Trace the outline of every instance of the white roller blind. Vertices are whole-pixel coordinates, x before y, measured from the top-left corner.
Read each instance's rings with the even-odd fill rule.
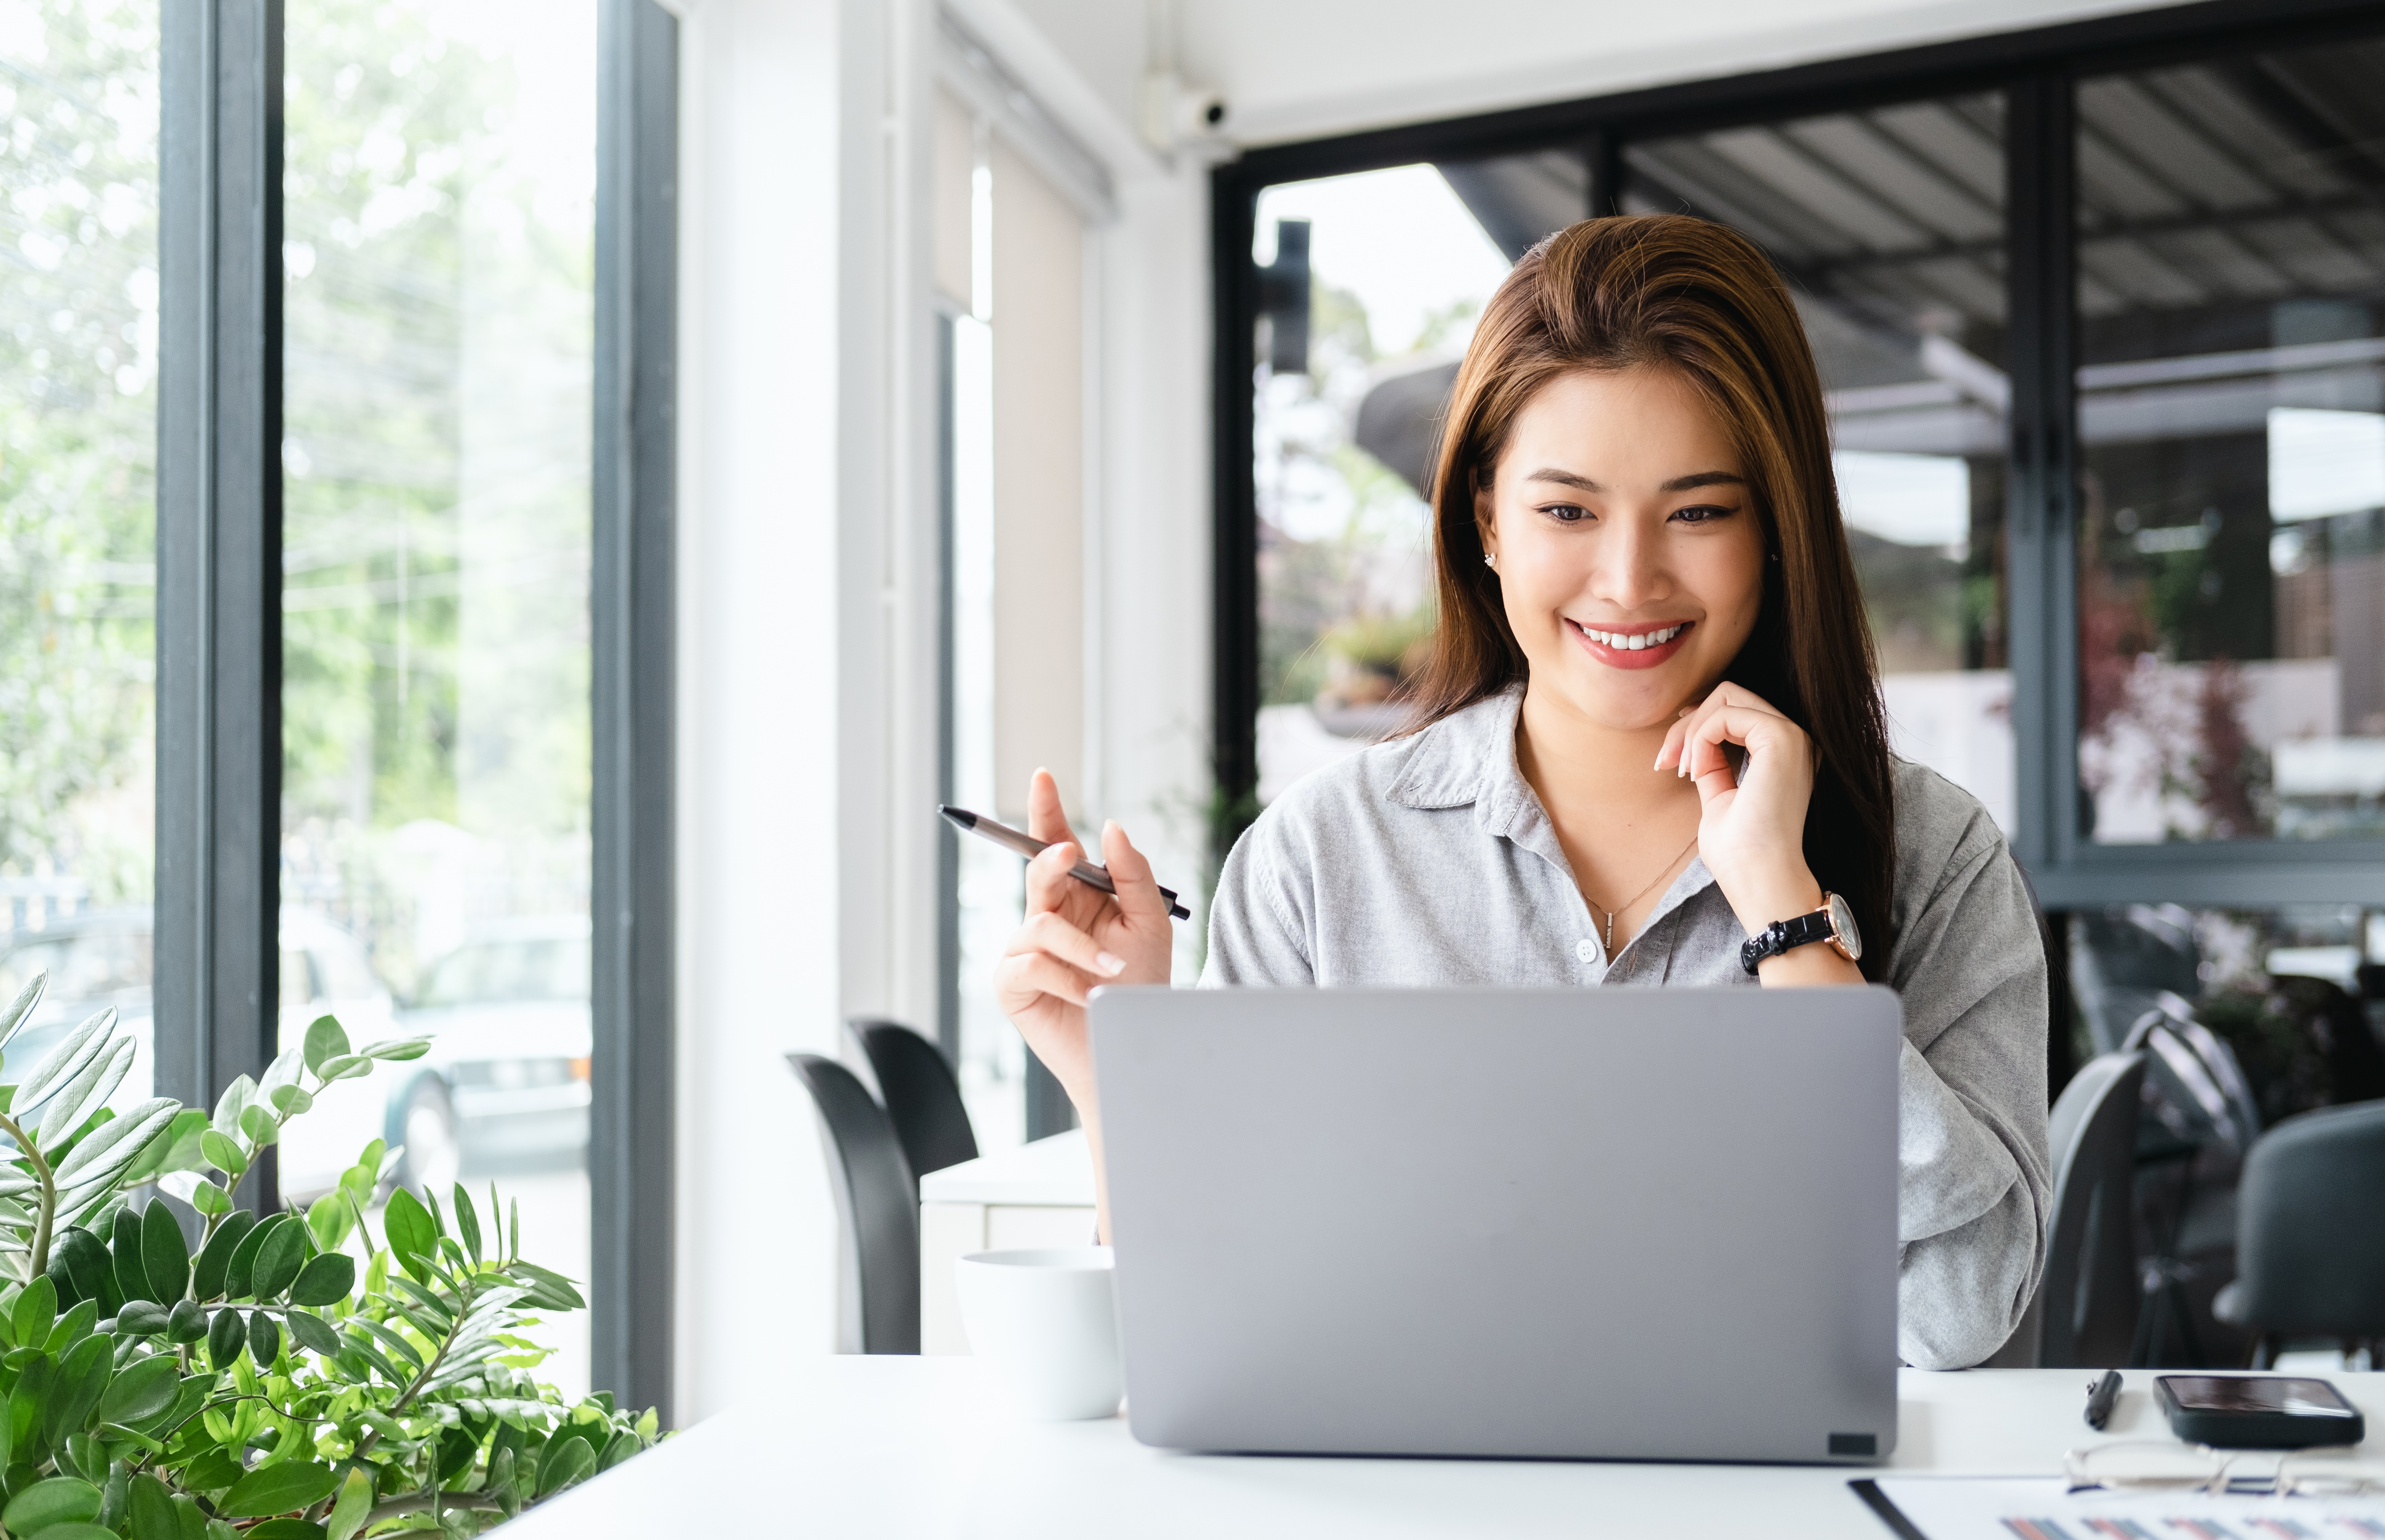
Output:
[[[994,766],[997,804],[1005,818],[1023,816],[1028,778],[1038,765],[1052,769],[1072,808],[1081,794],[1084,756],[1084,226],[1073,205],[997,136],[992,147],[992,376],[993,519]]]

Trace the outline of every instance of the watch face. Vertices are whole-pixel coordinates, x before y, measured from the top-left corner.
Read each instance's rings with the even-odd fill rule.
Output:
[[[1852,909],[1844,899],[1835,893],[1826,895],[1826,904],[1837,939],[1841,944],[1844,953],[1850,960],[1860,960],[1863,954],[1863,940]]]

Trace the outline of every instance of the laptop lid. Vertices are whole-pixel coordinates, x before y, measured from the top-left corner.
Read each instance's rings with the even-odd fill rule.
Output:
[[[1816,1461],[1884,1458],[1895,1445],[1898,1000],[1890,989],[1381,990],[1097,990],[1091,1012],[1132,1432],[1144,1443],[1182,1448],[1321,1453]]]

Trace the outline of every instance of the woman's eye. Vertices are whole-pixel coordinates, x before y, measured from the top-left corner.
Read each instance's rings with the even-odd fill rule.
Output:
[[[1704,523],[1729,516],[1737,511],[1732,508],[1712,505],[1695,505],[1676,510],[1671,517],[1689,523]]]
[[[1578,522],[1591,516],[1587,510],[1577,505],[1559,504],[1543,506],[1541,512],[1561,522]]]

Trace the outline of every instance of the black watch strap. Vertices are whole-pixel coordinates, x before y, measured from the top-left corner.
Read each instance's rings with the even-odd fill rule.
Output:
[[[1776,922],[1742,944],[1740,956],[1743,971],[1752,975],[1756,974],[1763,960],[1807,944],[1828,940],[1836,933],[1827,907],[1786,921]]]

